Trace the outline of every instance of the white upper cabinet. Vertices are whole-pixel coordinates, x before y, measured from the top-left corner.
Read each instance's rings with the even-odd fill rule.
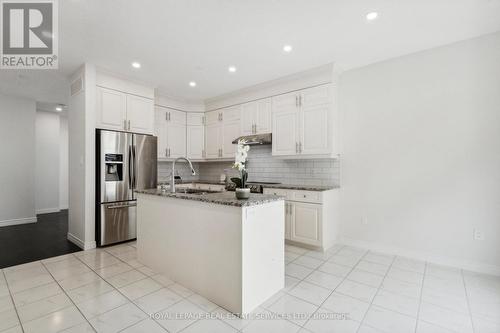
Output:
[[[317,87],[303,90],[301,94],[300,104],[301,110],[300,117],[301,127],[300,154],[305,154],[309,155],[316,154],[327,154],[331,152],[331,140],[329,136],[329,115],[331,111],[332,103],[332,99],[330,85]]]
[[[105,74],[97,72],[96,79],[96,128],[124,131],[148,134],[153,134],[155,129],[154,94],[154,89],[140,85]]]
[[[223,132],[222,158],[232,158],[235,156],[237,145],[232,143],[236,139],[241,136],[240,120],[241,114],[241,105],[235,106],[223,109],[222,118]]]
[[[255,122],[256,134],[268,133],[272,133],[272,102],[271,98],[267,98],[258,102],[258,109],[257,118]]]
[[[271,125],[271,99],[269,98],[260,100],[246,103],[241,106],[241,135],[247,135],[267,133],[271,133],[272,130]]]
[[[298,103],[298,97],[296,93],[290,93],[273,97],[273,112],[272,114],[273,132],[272,154],[278,156],[294,155],[298,153],[299,122]]]
[[[230,107],[205,113],[206,126],[205,127],[205,156],[207,159],[230,158],[234,157],[236,150],[236,145],[231,142],[241,136],[240,126],[241,106],[237,104],[237,106]]]
[[[258,106],[256,102],[248,102],[250,103],[246,103],[241,106],[241,134],[242,136],[246,135],[250,135],[254,134],[254,127],[255,123],[256,115],[258,111]]]
[[[154,132],[154,102],[150,99],[132,95],[126,95],[127,107],[127,125],[128,131],[132,132],[141,133],[145,133],[150,134]]]
[[[238,121],[226,122],[223,126],[223,138],[222,157],[227,158],[234,158],[237,149],[237,145],[232,143],[236,139],[240,136],[240,124],[239,119]]]
[[[204,120],[205,118],[204,113],[186,113],[187,127],[187,134],[186,132],[187,140],[186,144],[187,148],[187,157],[194,160],[200,160],[205,158],[205,135]]]
[[[126,118],[127,95],[121,92],[105,88],[97,87],[97,93],[96,100],[97,104],[96,113],[97,127],[100,128],[118,130],[125,130],[127,125]]]
[[[222,129],[222,125],[218,123],[213,123],[211,124],[207,124],[205,128],[205,145],[206,143],[205,152],[205,157],[208,159],[214,159],[222,157],[222,143],[223,141],[222,136],[223,134]]]
[[[158,159],[171,159],[186,156],[186,113],[181,111],[171,109],[165,107],[157,106],[156,109],[155,133],[158,137]]]
[[[199,159],[205,159],[205,150],[204,143],[205,145],[204,132],[205,134],[204,126],[195,126],[187,125],[187,157],[194,160]]]
[[[332,88],[331,84],[323,85],[294,92],[274,97],[272,101],[273,151],[273,156],[313,156],[317,157],[326,156],[330,156],[333,152],[332,142],[333,140],[332,126],[333,120],[333,105]]]

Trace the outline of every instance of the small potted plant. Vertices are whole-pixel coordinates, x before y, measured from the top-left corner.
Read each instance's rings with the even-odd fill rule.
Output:
[[[233,168],[238,170],[240,174],[240,178],[235,177],[231,178],[231,181],[236,184],[237,187],[235,191],[236,197],[238,199],[248,199],[250,196],[250,189],[246,187],[246,183],[248,176],[246,169],[246,162],[248,156],[248,152],[250,148],[248,145],[245,145],[246,141],[244,140],[239,140],[235,159],[235,163],[233,164]]]

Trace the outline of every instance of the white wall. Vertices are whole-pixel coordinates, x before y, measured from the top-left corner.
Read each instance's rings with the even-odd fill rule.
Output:
[[[59,209],[68,209],[68,192],[69,188],[68,179],[68,120],[66,116],[60,116],[60,130],[59,135],[60,139],[59,146]]]
[[[35,114],[36,106],[34,101],[0,94],[0,226],[22,223],[36,222],[35,209],[35,192],[34,188],[35,178],[35,150],[34,146],[35,138]]]
[[[341,160],[342,210],[342,234],[345,241],[393,252],[500,274],[500,33],[407,56],[346,72],[341,76],[340,97],[344,148]],[[473,228],[483,230],[486,239],[482,241],[473,240]]]
[[[60,118],[58,113],[52,112],[36,111],[36,122],[35,129],[36,133],[35,150],[36,160],[35,167],[36,213],[41,214],[55,212],[59,211],[59,198],[60,186],[59,188],[60,166],[59,160],[60,152]]]
[[[35,170],[36,198],[36,213],[41,214],[54,212],[68,208],[68,128],[66,116],[60,113],[37,110],[36,115],[36,166]]]
[[[75,74],[70,82],[83,75],[84,88],[81,92],[70,97],[69,101],[68,112],[69,154],[69,212],[68,239],[82,248],[87,249],[96,247],[95,236],[95,96],[96,72],[94,66],[86,64]]]

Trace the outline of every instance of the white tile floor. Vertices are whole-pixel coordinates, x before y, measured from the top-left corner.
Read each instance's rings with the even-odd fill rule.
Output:
[[[238,318],[199,295],[142,265],[137,261],[135,242],[99,250],[92,250],[3,269],[0,275],[0,332],[37,332],[142,332],[146,333],[165,332],[259,332],[315,332],[399,333],[412,332],[422,333],[451,332],[500,333],[500,278],[474,273],[400,257],[389,256],[346,246],[336,246],[325,254],[286,245],[286,288],[267,301],[249,318]]]

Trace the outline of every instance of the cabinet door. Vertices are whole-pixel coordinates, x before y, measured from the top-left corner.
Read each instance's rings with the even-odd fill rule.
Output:
[[[272,123],[271,110],[271,100],[272,99],[268,98],[263,100],[258,101],[258,106],[255,123],[256,129],[257,134],[270,133],[272,132],[272,128],[271,123]]]
[[[230,122],[239,121],[241,117],[241,105],[237,105],[235,106],[229,107],[222,109],[222,120],[225,122]]]
[[[258,102],[250,102],[242,105],[241,108],[241,135],[250,135],[254,134],[254,126],[256,122],[258,110]]]
[[[165,110],[157,107],[155,110],[155,115],[154,134],[157,138],[157,153],[158,159],[167,159],[167,124],[166,119]]]
[[[272,131],[273,135],[272,154],[276,156],[285,155],[295,155],[299,152],[297,151],[299,138],[299,119],[298,96],[295,92],[282,95],[272,98]]]
[[[167,125],[167,136],[168,154],[168,158],[172,158],[185,157],[186,155],[186,126],[183,124],[179,124],[168,122]]]
[[[214,111],[206,112],[205,115],[206,125],[208,125],[215,124],[220,122],[222,117],[222,111],[218,110]]]
[[[155,117],[154,112],[154,101],[150,99],[132,95],[127,95],[127,120],[129,123],[128,130],[131,132],[150,134],[154,133],[154,121]]]
[[[168,117],[168,122],[171,123],[181,125],[186,125],[186,112],[176,110],[168,108],[167,107]]]
[[[321,246],[321,223],[322,215],[321,205],[316,204],[298,203],[293,203],[292,206],[291,235],[291,239],[294,241],[300,242],[311,245]]]
[[[100,87],[96,87],[97,94],[96,99],[96,127],[98,128],[118,130],[125,130],[126,112],[127,107],[126,94],[121,92],[116,91]]]
[[[285,239],[291,240],[291,230],[292,214],[292,210],[293,204],[291,203],[285,202]]]
[[[303,90],[301,96],[301,138],[300,142],[301,154],[327,154],[331,152],[331,141],[329,138],[329,116],[331,109],[331,92],[330,85],[317,87]]]
[[[204,124],[204,113],[197,113],[187,112],[186,115],[186,122],[188,126],[203,126]]]
[[[187,126],[187,157],[191,159],[204,159],[204,126]]]
[[[222,125],[217,123],[213,124],[210,124],[205,127],[205,141],[206,145],[205,150],[205,157],[211,159],[216,158],[220,158],[219,152],[221,148],[222,142],[221,137],[222,139]]]
[[[241,121],[237,120],[232,122],[228,122],[224,121],[223,128],[223,143],[222,147],[223,151],[223,158],[234,158],[237,149],[237,145],[232,143],[236,139],[240,136],[240,122]]]

